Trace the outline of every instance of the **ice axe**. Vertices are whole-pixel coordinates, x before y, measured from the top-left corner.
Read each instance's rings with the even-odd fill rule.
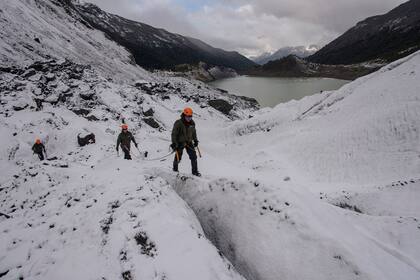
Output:
[[[200,158],[202,157],[201,152],[198,146],[196,147]]]
[[[180,158],[178,150],[176,150],[176,154],[177,162],[180,162]]]

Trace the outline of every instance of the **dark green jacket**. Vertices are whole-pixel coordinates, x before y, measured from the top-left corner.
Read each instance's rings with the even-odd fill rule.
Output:
[[[178,120],[174,123],[174,124],[171,136],[172,139],[172,143],[174,143],[178,146],[182,146],[193,142],[198,142],[194,121],[191,121],[189,125],[185,124],[182,118]]]
[[[45,147],[42,143],[38,144],[35,143],[32,147],[33,152],[37,154],[43,154],[41,153],[45,152]]]
[[[127,131],[128,132],[121,132],[118,137],[117,140],[117,151],[119,147],[121,144],[122,149],[125,149],[130,150],[130,148],[131,140],[136,146],[137,144],[134,137],[131,132]]]

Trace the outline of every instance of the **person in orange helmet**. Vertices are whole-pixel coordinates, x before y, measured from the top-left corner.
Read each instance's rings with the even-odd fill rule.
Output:
[[[42,162],[44,159],[44,152],[46,158],[46,151],[45,147],[39,138],[37,139],[36,139],[35,143],[32,147],[33,153],[38,155],[39,158]]]
[[[119,147],[120,145],[124,153],[124,159],[130,160],[132,159],[130,153],[130,151],[131,143],[132,141],[137,149],[138,145],[132,133],[128,131],[128,124],[124,124],[121,126],[122,130],[117,139],[117,144],[116,148],[117,152],[119,151]]]
[[[196,132],[195,123],[192,118],[193,116],[193,110],[188,107],[184,109],[180,119],[175,122],[173,127],[171,137],[172,143],[170,146],[173,150],[177,152],[174,159],[173,166],[173,171],[178,172],[178,166],[180,160],[181,162],[184,147],[191,161],[192,169],[192,174],[196,176],[202,176],[198,171],[197,156],[195,149],[198,145],[199,141],[198,141]]]

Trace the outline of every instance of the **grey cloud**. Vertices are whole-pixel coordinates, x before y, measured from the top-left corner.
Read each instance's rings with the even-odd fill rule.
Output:
[[[309,23],[318,24],[329,30],[340,33],[345,31],[359,21],[371,16],[388,12],[391,9],[406,1],[404,0],[309,0],[260,0],[256,1],[234,0],[236,3],[244,5],[249,4],[253,6],[258,13],[270,14],[279,18],[289,17],[305,21]]]
[[[148,24],[158,28],[163,28],[171,32],[180,33],[184,35],[197,35],[198,32],[191,23],[185,20],[186,11],[181,7],[176,5],[170,0],[117,0],[119,1],[111,0],[88,0],[85,2],[90,2],[95,4],[107,11],[127,18]]]
[[[214,46],[230,50],[235,50],[249,56],[258,54],[267,51],[273,51],[281,47],[288,46],[316,44],[322,45],[327,43],[362,19],[371,16],[384,13],[406,1],[403,0],[266,0],[216,0],[201,9],[192,12],[177,4],[176,0],[87,0],[95,3],[105,10],[131,19],[136,20],[180,34],[198,38]]]

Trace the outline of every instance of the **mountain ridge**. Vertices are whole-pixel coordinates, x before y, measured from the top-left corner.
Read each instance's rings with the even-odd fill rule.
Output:
[[[108,13],[102,10],[96,5],[88,3],[74,5],[76,9],[87,22],[95,28],[105,33],[111,40],[115,41],[129,50],[132,54],[137,64],[147,69],[162,69],[173,70],[176,65],[183,64],[191,64],[196,65],[202,61],[210,65],[228,67],[238,71],[242,71],[253,67],[255,63],[235,51],[226,51],[219,48],[215,48],[198,39],[185,36],[169,32],[163,29]]]
[[[379,69],[379,65],[372,64],[336,65],[314,63],[298,57],[294,55],[290,55],[277,60],[271,61],[261,66],[258,66],[247,72],[247,75],[265,77],[316,77],[333,78],[347,80],[352,80],[371,73]]]
[[[352,64],[375,60],[381,60],[387,62],[391,62],[395,60],[408,55],[420,49],[420,1],[412,0],[402,4],[385,14],[369,17],[360,22],[307,59],[312,62],[326,64]]]

